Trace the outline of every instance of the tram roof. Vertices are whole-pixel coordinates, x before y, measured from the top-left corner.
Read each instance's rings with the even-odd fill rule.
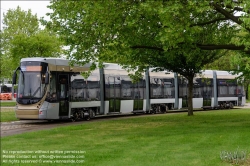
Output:
[[[22,57],[21,62],[30,61],[35,61],[44,62],[50,64],[57,65],[61,65],[68,66],[69,64],[69,60],[61,58],[49,58],[45,57],[47,58],[39,57],[33,57],[29,58],[23,58]]]
[[[23,58],[22,57],[21,62],[30,61],[37,61],[46,63],[58,66],[69,66],[69,60],[61,58],[47,57],[33,57],[29,58]],[[120,75],[127,74],[127,70],[123,69],[121,65],[113,63],[104,63],[104,69],[106,74],[116,74]],[[222,79],[233,79],[240,75],[233,75],[227,71],[216,71],[217,77],[217,78]],[[152,72],[153,68],[149,69],[150,72],[150,76],[161,76],[174,77],[174,73],[165,71],[157,72]],[[199,77],[213,78],[213,70],[203,70],[200,77],[198,74],[196,77],[199,78]],[[83,66],[75,64],[74,66],[76,67],[80,67],[89,68],[91,65],[91,63],[88,63]],[[129,73],[133,73],[135,72],[131,72]]]
[[[219,79],[234,79],[240,75],[234,75],[227,71],[216,71],[217,77]]]
[[[29,58],[23,58],[22,57],[21,62],[32,62],[30,61],[37,62],[43,62],[48,64],[50,72],[51,71],[57,71],[74,72],[79,72],[88,71],[91,65],[91,63],[88,63],[82,66],[80,65],[75,64],[72,66],[70,66],[69,62],[70,62],[69,60],[61,58],[39,57],[33,57]]]
[[[197,74],[196,77],[197,78],[211,78],[209,79],[213,78],[213,70],[203,70],[202,69],[201,74]]]

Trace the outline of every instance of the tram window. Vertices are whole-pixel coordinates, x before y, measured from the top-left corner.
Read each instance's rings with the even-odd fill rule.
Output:
[[[67,79],[65,78],[61,78],[60,80],[60,84],[67,84]]]
[[[141,79],[138,83],[135,84],[138,84],[138,88],[144,88],[145,86],[145,80]]]
[[[228,87],[229,89],[229,93],[230,95],[234,95],[235,93],[236,86],[230,86]]]
[[[122,93],[121,91],[122,95],[121,93],[122,96],[121,97],[125,99],[132,99],[132,90],[133,86],[132,82],[130,78],[126,76],[123,76],[121,82],[121,87]]]
[[[50,75],[50,79],[49,90],[47,94],[46,100],[52,102],[50,101],[55,101],[57,100],[56,89],[56,77],[55,73],[52,72]]]
[[[154,98],[158,96],[159,96],[159,82],[158,84],[159,80],[158,78],[151,78],[150,80],[151,94],[153,96],[150,96]]]
[[[194,98],[198,98],[201,97],[201,86],[197,78],[195,81],[194,79],[193,86],[193,96]]]
[[[66,96],[66,91],[65,84],[61,84],[60,87],[60,96],[61,98],[65,98]]]
[[[72,100],[76,100],[81,101],[86,99],[86,86],[82,86],[82,88],[72,88],[71,92],[71,96]]]
[[[163,94],[163,96],[161,97],[168,98],[174,98],[175,94],[174,96],[174,90],[173,79],[167,79],[163,78],[162,80],[161,78],[161,83]]]
[[[180,77],[178,81],[179,85],[179,97],[184,98],[186,98],[188,93],[188,83],[186,79],[182,77],[181,78]]]
[[[213,79],[209,78],[199,78],[195,80],[200,84],[200,97],[203,97],[205,99],[211,99],[209,98],[213,97],[213,90],[212,85],[213,87]]]
[[[121,93],[120,95],[121,82],[121,78],[116,76],[114,76],[106,75],[105,78],[105,96],[107,99],[112,98],[120,98],[120,97]]]
[[[99,81],[87,81],[88,89],[90,89],[99,88],[100,84],[99,86]]]
[[[131,97],[132,93],[131,95],[131,86],[132,88],[131,84],[133,83],[129,82],[122,81],[122,96],[125,97]]]
[[[100,85],[99,81],[87,81],[87,87],[88,89],[87,94],[87,98],[90,100],[99,100],[100,96],[100,91],[99,93],[100,89]]]
[[[95,74],[92,75],[87,78],[86,85],[86,99],[89,100],[99,100],[100,98],[100,82],[98,76]]]
[[[86,97],[87,91],[86,93],[87,86],[87,82],[82,75],[78,74],[74,75],[72,75],[71,78],[71,91],[70,89],[71,99],[73,101],[80,101],[87,100],[87,95]]]
[[[237,89],[237,82],[235,80],[231,80],[227,79],[226,81],[226,79],[224,80],[220,79],[222,80],[218,80],[218,96],[221,97],[225,97],[234,96],[235,94],[235,89]]]
[[[243,87],[239,86],[235,89],[235,93],[234,91],[235,95],[239,95],[243,94],[242,91],[241,87],[242,88]]]
[[[68,82],[68,75],[59,75],[59,84],[60,82],[59,86],[60,84],[59,90],[59,94],[60,98],[64,98],[68,97],[67,94],[68,96],[67,92],[68,94],[67,90]]]

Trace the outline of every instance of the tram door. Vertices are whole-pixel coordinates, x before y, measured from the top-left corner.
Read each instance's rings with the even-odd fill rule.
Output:
[[[203,102],[203,107],[208,106],[212,106],[211,104],[213,95],[212,82],[214,80],[210,79],[204,79],[202,85],[203,83],[202,87],[203,86],[202,92]]]
[[[238,106],[241,106],[242,104],[242,95],[243,97],[241,89],[238,87],[236,87],[235,92],[235,93],[238,98]]]
[[[68,83],[69,79],[69,78],[67,74],[60,74],[58,77],[58,82],[59,84],[57,88],[58,88],[59,107],[59,116],[68,116],[69,112],[69,100],[68,96],[69,86],[68,88],[69,82]]]
[[[120,108],[121,102],[120,98],[121,90],[121,82],[120,77],[109,76],[108,79],[109,98],[109,113],[120,112]]]
[[[211,106],[212,93],[212,89],[209,87],[204,87],[203,90],[203,106]]]
[[[188,94],[188,83],[186,79],[184,78],[183,77],[180,81],[179,88],[179,95],[182,99],[182,108],[184,108],[188,107],[188,96],[187,98]]]
[[[133,98],[134,100],[133,111],[139,110],[143,110],[143,100],[144,94],[145,82],[142,80],[138,81],[140,82],[134,84],[134,88],[133,91],[134,89],[133,95],[134,93]]]

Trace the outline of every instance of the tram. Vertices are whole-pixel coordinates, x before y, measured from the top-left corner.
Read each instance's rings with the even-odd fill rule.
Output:
[[[17,104],[15,112],[18,119],[45,119],[49,120],[60,119],[70,119],[74,120],[81,119],[89,119],[99,115],[116,114],[141,113],[150,113],[165,112],[169,109],[174,109],[176,110],[187,107],[187,92],[188,82],[176,73],[165,73],[167,71],[155,72],[151,69],[147,70],[142,77],[137,83],[133,83],[128,74],[119,64],[105,63],[103,68],[95,69],[88,78],[84,78],[81,73],[90,70],[90,63],[80,66],[70,66],[68,60],[57,58],[33,58],[25,58],[21,59],[20,65],[14,73],[12,83],[14,84],[18,83],[18,87],[16,100]],[[201,77],[194,78],[194,85],[193,104],[194,108],[216,108],[221,105],[227,107],[229,103],[230,108],[237,105],[244,105],[245,101],[244,88],[233,80],[236,77],[225,72],[204,70]]]

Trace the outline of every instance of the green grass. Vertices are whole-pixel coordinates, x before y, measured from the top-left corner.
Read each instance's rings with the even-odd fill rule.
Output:
[[[1,101],[0,104],[1,107],[12,107],[16,106],[16,102],[14,101]]]
[[[1,122],[6,122],[19,120],[15,117],[15,113],[14,108],[1,108],[0,116],[1,118]]]
[[[249,130],[250,126],[250,109],[235,109],[233,110],[221,110],[202,112],[195,112],[193,116],[187,116],[187,113],[171,114],[163,114],[143,117],[123,118],[104,121],[94,121],[77,125],[54,128],[54,129],[32,132],[11,136],[1,138],[1,150],[10,151],[20,150],[27,151],[34,151],[33,155],[37,157],[41,156],[40,152],[36,154],[35,151],[41,150],[46,151],[53,151],[57,150],[62,151],[71,150],[80,151],[84,151],[84,164],[70,164],[73,165],[99,166],[187,166],[227,166],[231,165],[230,163],[222,162],[220,156],[220,151],[235,151],[238,149],[250,152],[250,134]],[[53,165],[66,165],[64,164],[50,164]],[[10,163],[1,165],[12,165]],[[28,166],[34,164],[24,164]]]

